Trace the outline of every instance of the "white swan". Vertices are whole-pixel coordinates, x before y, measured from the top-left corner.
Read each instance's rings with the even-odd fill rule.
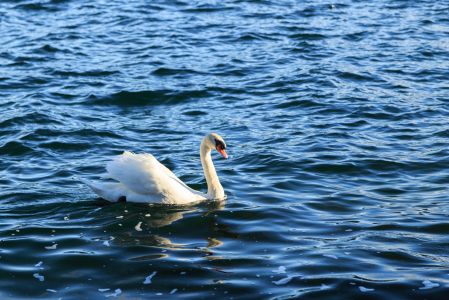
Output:
[[[203,138],[200,148],[200,156],[202,165],[208,188],[207,194],[202,193],[192,189],[180,180],[177,176],[150,154],[136,154],[126,151],[122,155],[116,156],[113,160],[108,163],[106,168],[110,177],[119,182],[94,183],[85,180],[81,180],[88,186],[100,197],[111,202],[120,201],[147,203],[181,204],[186,204],[203,200],[222,199],[226,197],[222,186],[218,178],[211,156],[211,150],[215,148],[224,158],[228,157],[226,150],[226,145],[222,137],[215,133],[210,133]]]

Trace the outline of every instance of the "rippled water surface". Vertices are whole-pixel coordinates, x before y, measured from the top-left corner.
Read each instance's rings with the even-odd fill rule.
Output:
[[[449,118],[449,1],[439,1],[195,1],[141,1],[9,0],[0,2],[0,298],[97,299],[105,298],[256,299],[445,299],[449,293],[449,211],[448,206]],[[97,179],[105,175],[105,163],[124,150],[152,153],[193,188],[207,190],[199,159],[199,142],[204,134],[215,130],[225,137],[231,158],[226,161],[213,157],[228,198],[225,202],[205,203],[190,207],[163,207],[125,203],[108,204],[95,196],[78,178]]]

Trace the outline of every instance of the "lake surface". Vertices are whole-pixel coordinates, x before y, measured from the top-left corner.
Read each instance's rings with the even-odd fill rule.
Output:
[[[449,1],[439,1],[208,1],[138,1],[12,0],[0,2],[0,297],[4,299],[154,299],[446,299],[449,294],[449,103]],[[207,190],[199,159],[200,138],[212,130],[226,138],[230,159],[222,160],[216,152],[213,157],[228,198],[223,202],[205,203],[190,207],[166,207],[102,201],[77,179],[97,180],[105,175],[105,163],[124,150],[151,153],[191,186],[202,191]]]

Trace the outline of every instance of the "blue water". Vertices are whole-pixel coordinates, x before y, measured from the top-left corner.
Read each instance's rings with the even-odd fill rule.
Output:
[[[445,299],[449,293],[449,170],[449,96],[449,1],[441,1],[211,1],[140,1],[10,0],[0,2],[0,294],[2,299],[101,299],[107,297],[125,299],[297,299]],[[78,178],[97,179],[105,175],[105,163],[124,150],[151,153],[192,187],[203,191],[207,190],[199,159],[200,138],[212,130],[225,137],[230,157],[227,161],[212,156],[228,197],[225,202],[205,203],[191,207],[166,207],[120,203],[110,204],[97,198]],[[140,221],[142,231],[135,230]]]

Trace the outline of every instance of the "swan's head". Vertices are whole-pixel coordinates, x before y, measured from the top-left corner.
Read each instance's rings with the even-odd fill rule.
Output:
[[[221,136],[216,133],[211,133],[205,137],[205,142],[206,140],[207,146],[211,149],[216,149],[226,160],[228,157],[228,156],[226,152],[226,144],[224,140]]]

